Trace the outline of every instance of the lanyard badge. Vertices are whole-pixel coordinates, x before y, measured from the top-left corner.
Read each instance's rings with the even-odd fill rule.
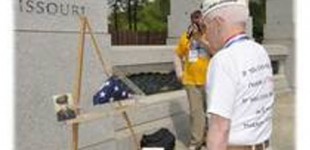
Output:
[[[196,62],[197,62],[199,55],[198,50],[196,49],[191,49],[189,52],[189,57],[188,55],[189,60],[188,58],[189,62],[193,62],[191,63]]]
[[[198,42],[194,40],[193,40],[191,44],[191,48],[189,52],[188,58],[189,62],[194,63],[195,61],[196,63],[199,57],[199,50],[200,46]]]

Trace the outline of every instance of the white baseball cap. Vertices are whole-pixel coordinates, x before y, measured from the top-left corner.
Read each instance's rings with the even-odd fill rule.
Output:
[[[245,0],[204,0],[204,1],[201,6],[202,7],[201,9],[203,16],[205,16],[209,14],[211,12],[219,8],[221,8],[225,6],[239,6],[243,7],[247,9],[247,8],[246,4],[247,5]]]

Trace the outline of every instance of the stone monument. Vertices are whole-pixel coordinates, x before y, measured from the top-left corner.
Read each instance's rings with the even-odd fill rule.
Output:
[[[110,37],[107,28],[107,0],[89,0],[85,1],[79,0],[51,0],[47,1],[41,0],[15,0],[14,6],[15,14],[15,71],[15,124],[16,150],[62,150],[70,148],[72,127],[57,121],[52,98],[55,95],[73,92],[78,55],[78,46],[80,26],[79,15],[87,16],[103,55],[110,60],[113,66],[131,71],[144,72],[151,70],[164,71],[173,68],[173,52],[174,46],[111,46]],[[92,100],[93,96],[106,78],[103,72],[88,33],[85,40],[84,67],[83,71],[81,96],[80,100],[81,114],[107,112],[112,113],[102,118],[80,123],[79,128],[79,149],[88,150],[133,150],[133,143],[132,138],[120,113],[115,111],[111,105],[105,105],[93,106]],[[184,143],[189,139],[188,128],[189,124],[188,113],[189,113],[186,92],[182,90],[172,92],[156,94],[139,99],[145,105],[127,111],[131,120],[138,138],[143,134],[154,131],[161,127],[168,128],[177,138]]]
[[[295,51],[294,24],[294,15],[293,11],[294,1],[290,0],[267,0],[266,3],[266,23],[264,27],[264,41],[262,41],[266,44],[278,44],[283,45],[287,47],[287,56],[283,64],[285,66],[284,69],[284,73],[288,83],[287,87],[293,90],[295,89],[295,55],[296,49]]]
[[[76,0],[16,0],[14,1],[15,21],[15,81],[15,126],[15,148],[21,150],[36,150],[40,149],[49,150],[59,150],[68,149],[71,137],[70,128],[62,123],[57,122],[55,112],[53,106],[52,96],[63,93],[71,93],[73,90],[73,86],[77,64],[78,42],[80,27],[79,15],[86,15],[89,19],[101,47],[105,49],[110,47],[110,36],[107,32],[107,0],[86,0],[88,1]],[[104,106],[94,108],[90,102],[93,92],[96,91],[100,84],[105,78],[90,43],[90,38],[87,36],[85,48],[85,70],[86,74],[83,78],[83,90],[81,101],[84,107],[82,111],[88,111],[91,109],[110,109]],[[108,119],[91,122],[80,126],[80,145],[82,147],[102,141],[113,138],[114,130],[112,121]],[[116,146],[114,142],[110,140],[110,142],[95,145],[90,149],[112,149]]]

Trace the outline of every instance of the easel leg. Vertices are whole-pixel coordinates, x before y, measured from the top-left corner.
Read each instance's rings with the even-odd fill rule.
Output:
[[[103,67],[104,71],[108,76],[112,76],[112,71],[111,69],[104,60],[101,55],[100,50],[91,29],[86,17],[81,17],[81,27],[80,34],[79,47],[78,62],[77,77],[75,81],[78,81],[75,83],[74,92],[74,104],[77,115],[79,115],[79,109],[81,90],[82,77],[83,67],[84,47],[85,39],[85,35],[86,27],[87,27],[89,31],[95,48],[100,61]],[[76,123],[72,125],[72,150],[78,150],[79,132],[79,125],[80,124]],[[134,141],[134,143],[136,150],[140,149],[136,135],[133,129],[132,124],[126,112],[122,112],[122,117],[124,118],[131,133]],[[119,101],[119,106],[123,106],[122,105]]]
[[[77,123],[73,124],[72,127],[73,132],[72,139],[72,150],[78,150],[78,139],[79,141],[78,137],[79,139],[78,134],[79,134],[78,131],[78,127],[79,127]]]
[[[126,112],[122,112],[122,115],[126,122],[127,126],[129,129],[134,141],[135,148],[136,150],[140,150],[140,148],[137,137],[133,129],[132,124],[127,113]],[[119,101],[119,106],[121,106],[121,104]]]
[[[85,35],[86,26],[86,22],[85,17],[81,17],[80,19],[81,23],[80,35],[79,39],[79,43],[78,64],[78,68],[76,74],[76,81],[74,89],[74,103],[75,111],[77,115],[78,116],[80,112],[79,109],[80,99],[82,83],[83,62],[84,54]],[[71,149],[74,150],[78,150],[79,132],[79,125],[80,124],[76,123],[72,125],[72,142]]]
[[[97,57],[98,55],[99,61],[100,61],[104,71],[108,76],[111,76],[113,73],[110,66],[108,66],[107,62],[103,59],[98,45],[94,36],[92,32],[91,26],[90,25],[86,17],[85,19],[86,25],[88,29],[94,46],[96,51]],[[122,112],[122,116],[125,120],[130,131],[134,141],[135,149],[138,150],[140,149],[139,146],[138,140],[132,126],[132,124],[129,118],[127,113],[126,112]],[[118,105],[121,106],[122,106],[121,102],[118,102]]]

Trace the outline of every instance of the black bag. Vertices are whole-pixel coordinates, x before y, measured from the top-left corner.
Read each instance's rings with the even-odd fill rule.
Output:
[[[169,130],[165,128],[161,128],[161,129],[152,134],[146,135],[144,133],[140,142],[141,149],[142,148],[153,147],[164,148],[164,150],[174,150],[175,144],[175,137]]]

